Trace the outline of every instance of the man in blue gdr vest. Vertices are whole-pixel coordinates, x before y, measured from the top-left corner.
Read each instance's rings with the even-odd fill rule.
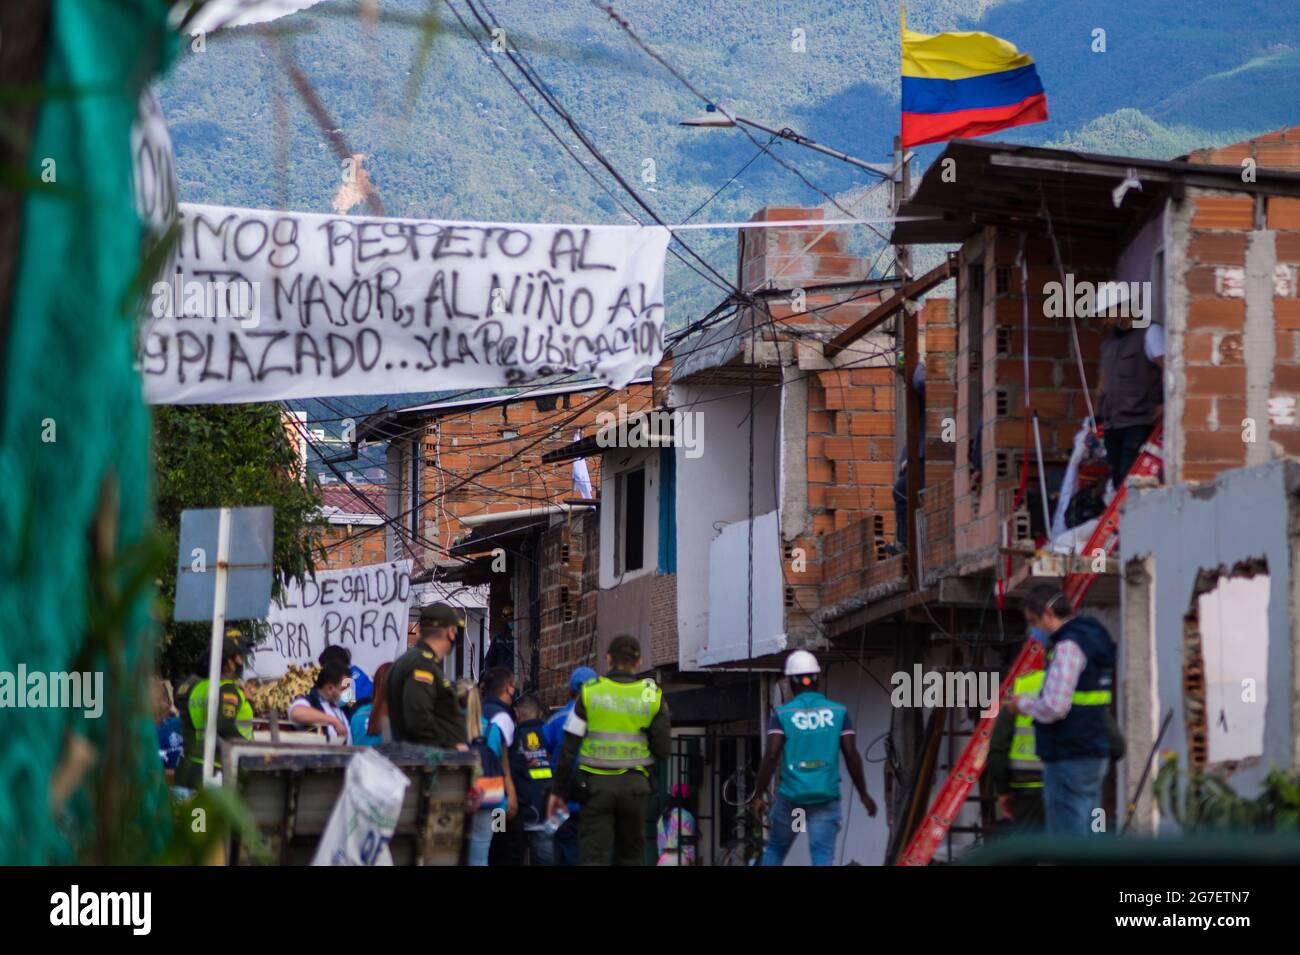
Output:
[[[813,653],[796,649],[787,658],[784,671],[789,680],[793,698],[775,711],[768,728],[768,746],[758,773],[753,811],[761,819],[766,806],[766,790],[779,764],[780,778],[771,814],[772,831],[762,859],[763,866],[781,866],[799,831],[807,829],[813,866],[831,866],[841,824],[839,759],[842,754],[851,780],[869,816],[875,817],[877,808],[867,791],[861,758],[854,746],[855,732],[845,707],[818,692],[820,666]]]
[[[1047,644],[1047,666],[1041,693],[1036,697],[1025,695],[1012,698],[1007,705],[1012,712],[1033,716],[1037,755],[1043,766],[1043,804],[1047,832],[1054,834],[1088,836],[1094,812],[1101,806],[1101,790],[1112,753],[1107,720],[1117,654],[1115,642],[1096,619],[1073,615],[1073,607],[1061,592],[1050,585],[1038,585],[1027,594],[1022,610],[1033,635]]]
[[[573,671],[569,683],[569,702],[549,718],[542,729],[543,740],[552,768],[558,763],[559,752],[564,739],[564,725],[574,708],[578,696],[584,684],[598,678],[598,673],[590,666],[580,666]],[[566,805],[570,816],[555,832],[553,846],[553,864],[563,866],[576,866],[578,857],[577,838],[580,803],[571,800]]]

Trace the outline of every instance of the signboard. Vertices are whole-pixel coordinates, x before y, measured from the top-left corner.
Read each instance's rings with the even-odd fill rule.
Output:
[[[151,288],[138,356],[146,400],[152,403],[236,403],[336,395],[382,394],[507,386],[559,372],[591,372],[620,388],[663,353],[663,264],[670,233],[663,227],[497,224],[314,214],[183,204],[176,270]]]
[[[291,582],[267,615],[271,636],[256,646],[247,670],[249,677],[274,678],[283,675],[289,665],[314,666],[326,645],[341,645],[350,651],[353,664],[372,677],[380,664],[393,661],[407,649],[408,615],[412,597],[410,578],[411,560],[405,560],[316,573],[314,577],[305,578],[302,584]]]
[[[272,507],[230,508],[228,567],[225,579],[224,620],[260,619],[265,617],[271,600],[274,516]],[[178,566],[174,619],[180,622],[213,621],[216,600],[220,508],[182,510],[180,524]]]

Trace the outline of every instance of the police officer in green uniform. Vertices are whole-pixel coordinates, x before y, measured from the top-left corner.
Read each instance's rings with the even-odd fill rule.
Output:
[[[565,725],[565,735],[554,773],[554,786],[547,807],[552,817],[562,809],[567,795],[582,803],[578,836],[579,865],[628,865],[644,865],[648,803],[652,790],[649,774],[656,760],[669,758],[671,747],[671,723],[661,689],[653,679],[638,679],[642,654],[637,639],[623,634],[612,639],[606,655],[608,675],[584,684]]]
[[[223,639],[222,664],[217,715],[217,733],[219,739],[252,739],[253,709],[240,684],[239,677],[244,668],[248,644],[232,631]],[[184,756],[174,775],[174,781],[177,786],[196,789],[201,786],[208,707],[209,680],[199,679],[188,691],[184,704],[186,718],[182,720]],[[213,769],[219,770],[221,749],[218,743]]]
[[[997,795],[997,810],[1001,823],[1012,822],[1016,831],[1041,829],[1043,825],[1042,781],[1043,765],[1036,752],[1033,718],[1025,714],[1017,714],[1004,707],[999,710],[990,741],[988,771]],[[1037,697],[1041,691],[1046,671],[1038,669],[1021,675],[1014,681],[1012,693],[1014,697]]]
[[[444,675],[439,663],[453,648],[462,619],[458,611],[445,603],[436,603],[421,609],[418,641],[394,663],[388,677],[388,701],[390,726],[394,740],[448,749],[467,749],[465,718],[454,688]]]

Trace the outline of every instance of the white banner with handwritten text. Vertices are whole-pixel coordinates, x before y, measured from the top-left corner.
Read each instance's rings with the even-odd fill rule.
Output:
[[[619,388],[660,359],[663,349],[663,264],[670,233],[662,227],[470,223],[301,213],[183,204],[174,270],[150,289],[138,357],[147,401],[161,404],[254,402],[320,396],[400,393],[507,386],[561,372],[588,371]]]

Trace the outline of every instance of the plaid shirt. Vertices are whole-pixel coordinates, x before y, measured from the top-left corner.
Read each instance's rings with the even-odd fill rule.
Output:
[[[1020,696],[1017,701],[1018,711],[1042,723],[1052,723],[1062,720],[1070,711],[1074,692],[1080,675],[1086,665],[1086,656],[1077,643],[1063,639],[1056,647],[1051,664],[1045,676],[1042,691],[1038,697]]]

